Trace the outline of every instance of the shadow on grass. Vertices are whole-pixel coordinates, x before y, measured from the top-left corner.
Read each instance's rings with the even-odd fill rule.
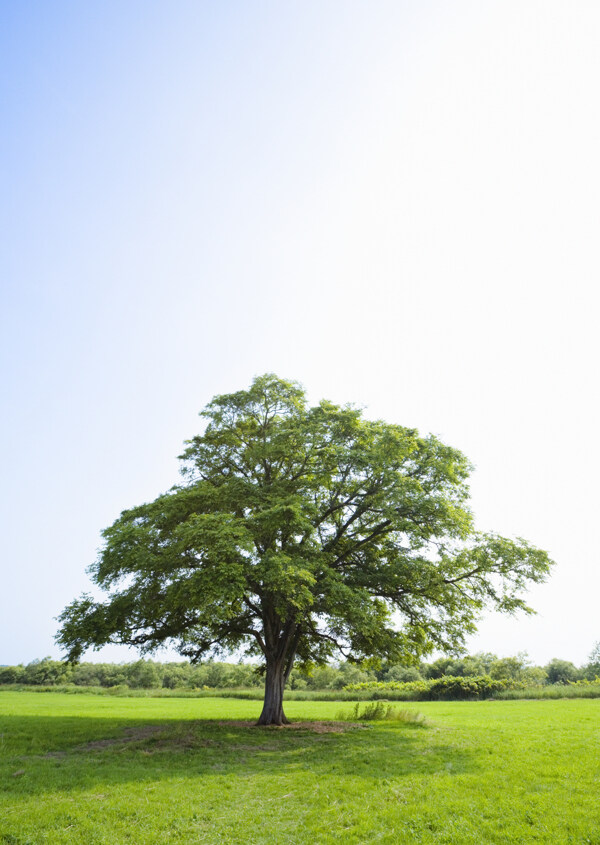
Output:
[[[437,730],[392,723],[378,723],[365,727],[343,727],[343,732],[318,732],[299,723],[292,729],[256,728],[235,722],[113,719],[11,716],[3,719],[0,728],[0,789],[17,796],[73,792],[104,786],[185,778],[276,776],[288,772],[308,772],[321,778],[336,776],[363,778],[373,781],[418,774],[461,773],[479,768],[474,753],[445,744]]]

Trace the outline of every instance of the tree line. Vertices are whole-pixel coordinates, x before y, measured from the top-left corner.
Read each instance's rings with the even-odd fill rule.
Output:
[[[524,652],[512,657],[500,657],[491,653],[479,653],[458,658],[441,657],[429,663],[422,662],[414,666],[382,662],[379,668],[368,668],[349,662],[316,666],[308,671],[293,668],[287,683],[288,688],[294,690],[341,690],[348,685],[371,682],[405,682],[453,677],[488,676],[493,679],[517,681],[529,686],[564,684],[600,677],[600,642],[598,642],[584,665],[577,667],[570,661],[554,658],[542,667],[531,664]],[[70,685],[106,688],[124,686],[134,689],[237,689],[261,687],[265,682],[259,665],[211,661],[200,664],[185,662],[160,662],[142,659],[132,663],[87,663],[71,664],[46,658],[23,665],[0,667],[0,684],[16,684],[40,686]]]

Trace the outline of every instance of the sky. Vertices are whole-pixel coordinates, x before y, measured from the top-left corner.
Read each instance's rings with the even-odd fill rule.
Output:
[[[0,420],[2,542],[0,596],[0,665],[58,656],[56,615],[91,584],[85,569],[95,561],[103,530],[125,509],[156,497],[177,482],[182,442],[202,430],[198,413],[214,395],[242,389],[264,371],[302,382],[312,403],[324,398],[365,407],[365,415],[433,433],[473,461],[472,504],[478,528],[529,540],[557,561],[552,577],[527,595],[536,617],[485,615],[468,649],[510,655],[525,650],[536,664],[556,657],[583,664],[600,635],[598,526],[598,303],[600,202],[600,6],[592,0],[456,0],[363,0],[187,2],[0,0],[0,344],[3,408]],[[132,660],[135,652],[110,646],[85,659]]]

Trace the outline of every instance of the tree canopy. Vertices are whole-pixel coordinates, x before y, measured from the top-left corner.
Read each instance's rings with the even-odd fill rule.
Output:
[[[551,564],[547,554],[524,541],[476,533],[468,503],[469,462],[461,452],[407,427],[365,419],[360,409],[324,401],[310,408],[301,386],[269,374],[256,378],[248,390],[215,397],[201,414],[207,421],[203,432],[189,440],[181,457],[183,482],[151,502],[123,512],[103,534],[105,544],[90,572],[96,585],[107,593],[102,602],[86,594],[63,610],[58,640],[71,660],[78,660],[87,648],[122,642],[148,653],[167,643],[194,661],[239,649],[260,658],[266,675],[262,724],[284,723],[283,688],[295,662],[309,666],[340,654],[354,661],[380,657],[390,660],[416,659],[434,649],[460,651],[485,605],[507,612],[532,612],[522,597],[527,585],[545,580]]]

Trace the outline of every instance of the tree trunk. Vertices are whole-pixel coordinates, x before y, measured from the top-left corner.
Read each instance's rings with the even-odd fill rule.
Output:
[[[265,692],[263,709],[257,724],[260,725],[278,725],[289,724],[289,720],[285,716],[283,709],[283,696],[286,677],[285,667],[283,661],[271,661],[267,660],[265,684]]]

